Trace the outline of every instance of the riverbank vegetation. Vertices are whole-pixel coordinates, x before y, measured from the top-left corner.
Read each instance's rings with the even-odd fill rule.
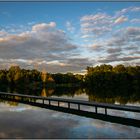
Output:
[[[88,87],[92,90],[97,91],[105,91],[109,92],[110,91],[119,92],[120,94],[124,93],[133,92],[140,93],[140,66],[129,66],[125,67],[124,65],[118,65],[114,67],[113,67],[110,65],[103,65],[99,66],[93,67],[88,67],[87,70],[87,74],[85,78],[85,82]]]
[[[89,94],[94,93],[98,93],[99,96],[100,94],[105,97],[113,97],[114,95],[118,95],[126,97],[133,93],[134,99],[135,97],[140,98],[140,66],[128,66],[120,65],[114,66],[108,65],[104,65],[106,64],[94,67],[87,67],[87,73],[84,75],[69,73],[64,74],[60,73],[55,73],[55,74],[43,72],[34,69],[32,70],[21,69],[19,66],[14,66],[10,67],[7,71],[6,69],[0,70],[0,90],[9,88],[9,91],[12,92],[15,88],[21,90],[25,90],[32,91],[36,94],[37,90],[40,91],[44,88],[60,89],[65,87],[65,92],[70,90],[69,89],[69,88],[80,87],[89,89],[87,91]]]

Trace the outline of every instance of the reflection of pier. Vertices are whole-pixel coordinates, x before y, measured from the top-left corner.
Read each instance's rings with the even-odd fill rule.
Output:
[[[122,124],[130,125],[138,127],[140,127],[140,120],[138,120],[130,118],[121,117],[109,115],[108,112],[109,109],[114,110],[119,110],[124,111],[135,112],[140,113],[140,107],[131,106],[119,105],[103,103],[92,102],[79,100],[67,99],[57,98],[49,97],[45,97],[28,95],[16,94],[10,93],[0,92],[0,97],[1,99],[10,100],[14,101],[28,104],[54,110],[65,112],[82,116],[84,116],[92,118],[99,119],[107,121],[114,122]],[[83,110],[82,106],[89,107],[93,107],[93,109],[92,111],[88,110]],[[102,108],[104,109],[104,113],[102,113],[98,112],[98,108],[99,109]],[[78,107],[74,108],[72,107],[72,105],[76,105]],[[62,103],[65,103],[65,106],[62,106]]]

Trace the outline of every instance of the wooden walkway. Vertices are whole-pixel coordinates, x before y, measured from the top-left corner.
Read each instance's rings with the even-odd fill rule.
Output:
[[[34,104],[37,100],[41,100],[42,104],[46,104],[45,100],[46,101],[48,101],[47,104],[47,105],[51,106],[53,101],[57,102],[57,104],[55,104],[55,106],[60,107],[60,103],[67,103],[67,109],[70,109],[71,108],[71,104],[73,104],[77,105],[77,110],[82,110],[81,106],[90,106],[95,108],[95,113],[98,113],[98,108],[104,108],[104,114],[108,115],[107,114],[107,111],[108,109],[119,110],[133,112],[135,112],[140,113],[140,107],[132,106],[119,105],[113,104],[104,103],[92,102],[80,100],[66,99],[59,98],[47,97],[36,96],[28,95],[16,94],[10,93],[0,92],[0,97],[7,99],[13,99],[29,102],[34,102]]]
[[[109,109],[127,111],[140,113],[140,107],[128,106],[120,105],[116,105],[103,103],[91,102],[79,100],[66,99],[49,97],[50,98],[45,97],[28,95],[15,94],[11,93],[0,92],[0,99],[2,99],[8,101],[13,101],[30,105],[39,107],[53,110],[76,115],[83,116],[90,118],[97,119],[113,123],[121,124],[129,126],[132,126],[140,128],[140,120],[138,119],[133,118],[121,117],[122,116],[118,113],[117,116],[113,115],[110,115]],[[84,106],[83,105],[87,107],[88,106],[91,108],[88,110],[85,111],[82,106]],[[102,114],[98,109],[103,108],[105,110]],[[75,105],[76,108],[73,108],[72,104],[76,104]],[[65,102],[65,106],[61,105]],[[91,109],[92,109],[92,111],[90,110]],[[55,105],[54,103],[55,101]],[[93,106],[93,109],[92,108]],[[119,117],[118,115],[119,114]]]

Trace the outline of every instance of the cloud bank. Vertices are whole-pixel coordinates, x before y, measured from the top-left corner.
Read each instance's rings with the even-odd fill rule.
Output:
[[[139,23],[140,21],[138,15],[140,11],[140,7],[129,7],[116,11],[112,14],[105,12],[98,12],[91,14],[82,15],[78,21],[79,25],[80,23],[79,29],[76,25],[77,21],[73,25],[70,21],[72,20],[67,20],[64,25],[65,29],[58,29],[56,22],[52,21],[48,23],[33,23],[29,24],[30,28],[28,26],[25,31],[15,32],[8,32],[11,30],[0,29],[0,68],[9,68],[12,64],[17,64],[24,68],[37,68],[41,70],[45,68],[48,72],[54,72],[52,73],[61,72],[82,72],[87,66],[91,66],[104,63],[109,64],[129,63],[130,64],[139,64],[140,56],[139,58],[140,50],[140,28]],[[129,15],[135,14],[134,19]],[[71,39],[77,37],[73,40]]]

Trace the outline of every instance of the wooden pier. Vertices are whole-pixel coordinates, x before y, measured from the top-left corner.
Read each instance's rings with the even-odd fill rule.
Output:
[[[129,125],[133,126],[140,127],[140,120],[137,120],[132,118],[128,118],[116,116],[113,116],[107,113],[109,109],[117,110],[133,112],[140,113],[140,107],[132,106],[118,105],[114,104],[102,103],[92,102],[80,100],[66,99],[50,97],[44,97],[38,96],[26,95],[11,93],[0,92],[0,99],[8,100],[13,101],[19,102],[31,105],[40,107],[54,110],[64,112],[88,117],[92,118],[99,119],[107,121],[112,122]],[[93,110],[86,110],[88,111],[83,110],[83,106],[88,106],[92,108],[93,106]],[[99,108],[103,108],[104,110],[104,112],[103,113],[99,112],[98,111]],[[75,104],[76,108],[74,108],[73,109],[72,104]],[[63,105],[60,103],[65,103],[65,106],[61,106]],[[38,101],[39,99],[39,103]],[[55,105],[54,103],[55,101]]]
[[[71,108],[71,104],[76,104],[77,106],[77,110],[81,110],[80,106],[82,105],[87,106],[91,106],[95,108],[95,113],[98,113],[98,108],[104,108],[105,111],[104,111],[107,116],[107,111],[108,109],[119,110],[125,111],[136,112],[140,113],[140,107],[124,105],[120,105],[104,103],[92,102],[80,100],[66,99],[61,98],[47,97],[38,96],[28,95],[16,94],[10,93],[0,92],[0,97],[3,97],[8,99],[9,98],[14,99],[21,100],[25,101],[25,99],[28,99],[28,102],[35,102],[39,99],[40,100],[42,100],[42,104],[45,104],[45,101],[48,101],[48,104],[46,105],[51,105],[51,102],[55,101],[56,103],[57,101],[57,106],[60,107],[60,102],[63,103],[67,103],[68,106],[66,107],[69,109]],[[18,96],[20,98],[17,98]]]

